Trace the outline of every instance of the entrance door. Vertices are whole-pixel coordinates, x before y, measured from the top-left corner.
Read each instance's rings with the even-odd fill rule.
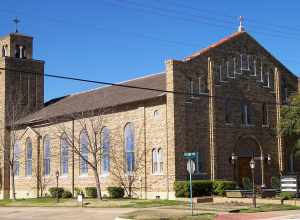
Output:
[[[238,160],[238,182],[241,187],[242,185],[242,181],[244,177],[248,177],[251,181],[252,176],[251,178],[251,170],[249,165],[251,158],[252,157],[239,157]]]

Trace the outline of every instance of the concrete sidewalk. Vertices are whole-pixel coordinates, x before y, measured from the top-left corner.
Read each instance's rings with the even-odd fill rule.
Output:
[[[125,208],[81,208],[73,207],[75,208],[51,207],[0,207],[0,219],[3,220],[113,220],[120,215],[136,210],[137,209]]]
[[[299,219],[300,220],[300,210],[293,210],[289,211],[281,211],[271,212],[251,213],[238,213],[222,214],[218,214],[216,218],[213,220],[250,220],[254,219],[273,220],[291,220],[289,219],[297,220]]]

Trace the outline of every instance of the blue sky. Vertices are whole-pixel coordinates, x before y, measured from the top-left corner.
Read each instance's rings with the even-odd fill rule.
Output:
[[[238,24],[238,16],[243,15],[245,19],[245,29],[265,47],[295,73],[300,73],[300,30],[299,21],[300,1],[274,1],[260,0],[242,1],[232,0],[224,1],[212,0],[208,1],[192,0],[188,1],[170,0],[88,0],[84,1],[66,0],[54,0],[48,1],[28,0],[24,1],[8,0],[0,7],[0,34],[4,35],[14,31],[13,17],[18,16],[22,21],[19,28],[20,32],[34,37],[34,58],[46,61],[45,72],[51,74],[64,75],[111,82],[118,82],[152,73],[159,72],[164,69],[164,61],[168,59],[181,59],[236,31]],[[46,78],[45,96],[46,100],[56,97],[93,88],[99,85]]]

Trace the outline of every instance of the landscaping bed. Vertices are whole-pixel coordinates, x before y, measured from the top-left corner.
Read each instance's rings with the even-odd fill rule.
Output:
[[[139,208],[158,207],[167,206],[184,205],[184,202],[179,201],[165,200],[150,200],[128,199],[105,199],[101,200],[95,199],[84,199],[84,207],[99,208]],[[58,204],[55,198],[36,198],[34,199],[30,199],[4,200],[0,200],[0,207],[58,207],[78,207],[82,205],[79,203],[74,199],[60,199]]]
[[[143,220],[162,220],[160,219],[167,220],[212,220],[215,216],[215,214],[211,213],[196,213],[195,215],[191,216],[191,214],[186,211],[182,211],[170,212],[170,210],[138,210],[140,211],[136,211],[128,213],[124,215],[120,216],[120,218],[128,219]]]

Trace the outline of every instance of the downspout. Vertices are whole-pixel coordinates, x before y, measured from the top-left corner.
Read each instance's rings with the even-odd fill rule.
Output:
[[[37,178],[36,176],[37,180],[37,197],[40,197],[40,189],[41,173],[41,168],[40,153],[40,148],[41,144],[39,143],[42,141],[39,141],[43,138],[39,135],[38,134],[37,143]]]
[[[145,199],[147,199],[147,146],[146,139],[147,141],[146,136],[146,117],[145,104],[143,109],[144,119],[144,158],[145,156],[144,164],[145,162],[144,167],[145,165],[144,172],[144,179],[145,177],[144,183],[144,187]]]
[[[74,119],[72,119],[72,185],[71,189],[73,197],[74,197],[74,193],[75,187],[74,178],[75,170],[74,163],[75,159],[74,154],[74,147],[75,149],[74,142],[75,135],[74,132]]]
[[[168,112],[167,105],[168,107],[167,102],[167,97],[166,99],[166,117],[165,121],[166,125],[166,153],[167,161],[166,159],[167,167],[166,179],[167,185],[167,200],[169,200],[169,193],[170,189],[169,188],[169,149],[168,134]]]

